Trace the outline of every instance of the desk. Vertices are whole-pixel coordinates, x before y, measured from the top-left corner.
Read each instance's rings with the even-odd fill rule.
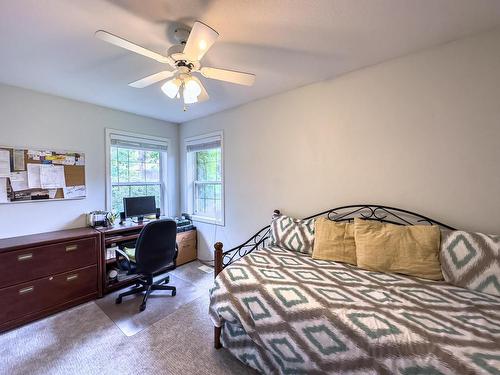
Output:
[[[136,275],[127,275],[121,274],[116,282],[108,280],[108,271],[116,267],[116,262],[114,257],[107,258],[106,255],[108,249],[116,246],[121,243],[132,241],[138,238],[142,229],[149,221],[142,224],[128,221],[123,224],[116,224],[111,227],[96,228],[97,231],[101,233],[101,261],[102,294],[106,294],[113,291],[134,283],[138,276]],[[197,257],[196,245],[197,241],[197,233],[195,228],[185,231],[178,230],[177,240],[179,251],[177,261],[177,266],[195,260]]]

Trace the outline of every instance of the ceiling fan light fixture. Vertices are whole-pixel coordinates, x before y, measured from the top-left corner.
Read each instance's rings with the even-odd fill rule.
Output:
[[[183,84],[182,90],[184,102],[186,104],[190,104],[197,103],[198,101],[198,96],[200,95],[201,91],[201,87],[194,77],[190,76],[188,76],[184,81],[184,86]]]
[[[184,95],[187,96],[192,97],[196,97],[196,98],[200,95],[201,91],[201,88],[198,82],[191,77],[185,81],[184,90]]]
[[[193,104],[198,102],[198,100],[196,96],[183,95],[184,103],[185,104]]]
[[[176,97],[178,95],[182,82],[180,79],[176,78],[171,80],[170,80],[161,86],[161,90],[170,98],[172,99]]]

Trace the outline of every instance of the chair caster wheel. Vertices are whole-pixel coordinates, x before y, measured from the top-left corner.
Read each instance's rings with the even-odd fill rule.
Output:
[[[122,303],[122,299],[123,298],[120,297],[116,298],[115,303],[116,304],[121,304]]]
[[[168,276],[163,282],[163,284],[168,284],[170,281],[170,277]]]
[[[171,295],[172,297],[176,296],[176,290],[173,290]]]
[[[141,304],[139,309],[140,311],[141,312],[145,310],[146,306],[145,304]]]

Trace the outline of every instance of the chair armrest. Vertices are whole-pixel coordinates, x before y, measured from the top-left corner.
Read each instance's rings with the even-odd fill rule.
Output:
[[[122,250],[117,248],[116,250],[115,248],[115,252],[120,254],[121,255],[130,263],[130,259],[128,255]]]
[[[128,255],[122,250],[117,248],[116,250],[115,248],[116,257],[116,261],[119,269],[124,270],[120,265],[120,261],[119,257],[121,256],[126,259],[125,260],[127,265],[128,270],[126,271],[130,271],[131,269],[131,263],[132,263]]]

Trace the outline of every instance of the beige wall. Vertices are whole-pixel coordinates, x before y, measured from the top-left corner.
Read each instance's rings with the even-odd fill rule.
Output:
[[[84,226],[85,222],[84,213],[94,210],[105,209],[105,128],[119,129],[139,133],[164,137],[171,139],[168,155],[169,208],[172,214],[176,214],[178,210],[178,125],[62,98],[4,85],[0,85],[0,145],[22,146],[81,151],[86,154],[86,175],[87,197],[82,200],[54,201],[7,204],[0,204],[0,238]]]
[[[179,139],[223,128],[225,149],[226,226],[217,228],[200,223],[200,259],[211,258],[210,247],[215,240],[223,240],[226,249],[246,239],[255,231],[267,224],[273,209],[278,208],[291,215],[304,216],[339,205],[366,202],[391,205],[415,211],[460,228],[500,233],[500,31],[495,31],[401,58],[345,75],[337,79],[308,86],[252,103],[208,117],[182,124]],[[181,208],[185,208],[185,156],[181,151]]]

